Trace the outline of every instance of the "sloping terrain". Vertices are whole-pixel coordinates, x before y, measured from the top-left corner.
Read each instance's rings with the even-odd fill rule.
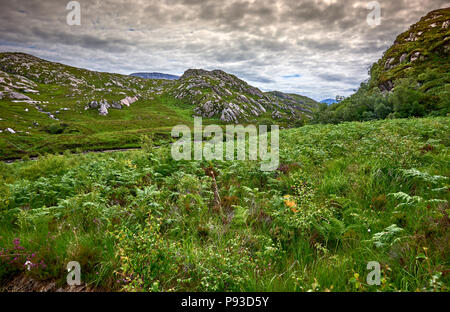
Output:
[[[411,77],[419,80],[425,80],[420,75],[429,75],[435,72],[435,79],[428,81],[428,85],[422,85],[421,89],[428,92],[435,93],[443,92],[444,85],[450,83],[450,8],[430,12],[417,23],[411,26],[409,30],[399,35],[396,39],[392,47],[387,50],[383,56],[373,68],[371,74],[375,84],[379,86],[381,90],[389,91],[394,88],[397,79]]]
[[[322,105],[313,118],[318,122],[327,123],[336,123],[344,121],[364,121],[388,118],[399,118],[431,116],[444,116],[450,113],[450,7],[433,11],[422,18],[407,31],[399,35],[392,46],[386,51],[381,59],[371,67],[369,80],[361,84],[360,89],[353,95],[343,101],[329,106]]]
[[[209,71],[196,69],[192,69],[185,72],[181,78],[179,84],[175,85],[170,93],[177,99],[182,100],[195,105],[194,114],[206,117],[218,117],[222,121],[229,123],[250,122],[257,122],[258,117],[272,118],[274,120],[281,120],[296,121],[305,118],[310,118],[311,110],[318,104],[313,100],[305,97],[285,94],[278,92],[264,93],[258,89],[249,85],[235,76],[231,75],[219,70]]]
[[[138,147],[142,135],[152,133],[158,139],[168,141],[171,128],[179,124],[192,125],[193,115],[206,117],[205,123],[225,124],[230,123],[258,123],[271,124],[276,122],[282,127],[292,127],[300,121],[310,118],[310,109],[314,108],[315,101],[301,97],[299,101],[282,99],[262,92],[234,76],[221,71],[188,70],[180,80],[151,79],[85,70],[43,60],[33,56],[21,53],[0,53],[0,159],[33,155],[37,153],[56,152],[79,149],[84,150]]]

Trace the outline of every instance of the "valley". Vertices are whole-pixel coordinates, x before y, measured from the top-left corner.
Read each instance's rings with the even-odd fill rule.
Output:
[[[203,292],[448,292],[450,283],[450,156],[450,67],[449,44],[450,8],[430,12],[397,37],[394,43],[370,69],[370,76],[353,95],[318,102],[300,94],[271,91],[266,92],[223,70],[187,69],[181,77],[148,72],[125,75],[87,70],[45,60],[29,54],[14,52],[0,52],[0,292],[19,291]],[[235,125],[274,127],[255,135],[230,136],[217,141],[231,143],[225,150],[232,156],[250,154],[252,139],[266,139],[259,147],[259,157],[238,159],[201,157],[207,146],[206,136]],[[179,139],[186,157],[174,158],[172,130],[178,125],[185,125],[186,138]],[[183,306],[212,307],[215,303],[189,296],[182,301]],[[217,125],[218,130],[202,137],[203,127]],[[289,68],[284,77],[295,79],[303,77]],[[275,160],[273,170],[261,170],[267,160]],[[68,283],[79,272],[80,286]],[[227,304],[238,304],[231,296]]]

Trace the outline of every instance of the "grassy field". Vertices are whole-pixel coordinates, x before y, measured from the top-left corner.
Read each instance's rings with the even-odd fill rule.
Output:
[[[12,101],[0,100],[0,108],[1,114],[0,129],[12,128],[18,133],[12,134],[6,131],[0,132],[0,160],[5,160],[27,158],[48,153],[54,154],[68,151],[75,152],[114,149],[136,148],[141,146],[141,136],[146,135],[153,136],[156,144],[161,145],[172,141],[171,136],[171,129],[177,125],[186,125],[193,128],[193,117],[192,105],[185,104],[168,95],[163,95],[148,99],[141,99],[130,108],[125,108],[121,110],[110,109],[108,116],[98,116],[97,110],[88,110],[80,109],[79,105],[67,103],[48,104],[46,110],[53,111],[66,107],[72,109],[68,111],[61,111],[57,117],[64,121],[56,121],[51,119],[31,106],[23,103],[16,103]],[[203,125],[214,124],[225,126],[225,123],[217,118],[203,118]],[[259,117],[261,124],[269,125],[274,123],[270,112]],[[288,127],[288,123],[282,121],[277,123],[282,127]],[[30,110],[24,113],[25,108]],[[32,124],[38,121],[38,125]]]
[[[47,153],[61,153],[65,151],[87,150],[136,147],[140,147],[140,136],[151,133],[162,142],[169,141],[171,128],[175,125],[180,124],[192,125],[192,119],[187,108],[183,108],[172,105],[164,98],[159,98],[154,100],[142,100],[135,103],[133,109],[111,110],[108,116],[99,118],[97,110],[78,112],[73,106],[60,104],[48,110],[54,111],[61,107],[74,108],[70,111],[63,111],[57,116],[65,121],[58,122],[49,118],[35,109],[30,107],[28,112],[24,113],[24,104],[10,101],[0,101],[0,109],[2,113],[1,129],[12,128],[18,133],[13,135],[7,132],[0,133],[0,159],[19,158]],[[57,129],[61,129],[62,133],[53,133],[49,130],[52,125]],[[38,122],[39,126],[34,126],[33,122]]]
[[[176,162],[171,158],[169,146],[155,149],[151,140],[143,139],[143,150],[103,154],[63,155],[45,155],[36,160],[0,165],[0,286],[19,274],[64,285],[66,277],[65,265],[72,260],[81,264],[83,282],[102,290],[125,291],[449,291],[449,189],[450,161],[448,152],[450,127],[449,117],[306,126],[280,132],[280,168],[274,172],[260,172],[258,162]],[[366,281],[367,263],[374,260],[381,264],[381,286],[369,286]],[[213,170],[220,197],[220,205],[214,205]],[[101,128],[100,122],[88,127],[82,123],[69,123],[72,128]],[[112,141],[116,135],[99,132],[90,135]],[[176,114],[165,115],[183,120],[185,110],[173,107]],[[129,134],[138,139],[140,125],[130,125]],[[52,136],[43,134],[41,145]],[[114,113],[106,121],[114,124]],[[120,131],[126,122],[122,121],[117,126]],[[30,260],[30,271],[23,264]],[[64,133],[56,139],[63,143]],[[149,121],[155,118],[148,110]]]
[[[186,80],[173,81],[145,79],[117,74],[96,72],[47,61],[21,53],[0,53],[0,160],[17,159],[36,156],[40,154],[127,148],[140,146],[140,139],[143,134],[152,135],[158,144],[167,143],[170,139],[170,130],[177,125],[192,125],[195,106],[206,101],[215,101],[219,96],[209,87],[195,87],[195,81],[205,78],[213,87],[221,82],[225,88],[225,84],[222,80],[196,76]],[[299,95],[290,95],[295,102],[283,105],[277,103],[288,100],[261,93],[268,102],[264,112],[241,120],[241,123],[264,124],[269,125],[275,122],[285,128],[302,125],[311,120],[298,110],[293,116],[289,108],[293,105],[312,110],[317,103],[313,100]],[[232,100],[242,105],[237,98],[246,94],[245,99],[252,98],[261,99],[244,92],[244,88],[250,88],[247,83],[223,72],[226,77],[236,79],[232,88],[223,89],[232,95],[222,97],[218,106]],[[109,108],[107,116],[100,116],[98,109],[89,109],[89,103],[106,101],[110,104],[135,96],[140,99],[129,106],[122,105],[122,109]],[[226,124],[220,120],[222,107],[214,114],[204,120],[204,124]],[[9,95],[12,90],[30,98],[33,101],[17,100]],[[275,109],[284,112],[285,117],[272,118]],[[187,96],[192,90],[196,90],[196,97]],[[254,109],[259,105],[247,104]],[[8,128],[12,129],[16,133],[9,133]]]

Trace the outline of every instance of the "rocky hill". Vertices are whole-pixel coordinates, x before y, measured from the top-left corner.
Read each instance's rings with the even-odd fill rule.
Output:
[[[165,140],[170,138],[171,128],[178,124],[191,125],[194,115],[206,117],[205,123],[223,124],[234,123],[278,124],[283,128],[298,126],[311,117],[311,112],[318,103],[305,97],[277,92],[265,93],[232,75],[220,71],[188,70],[179,80],[149,79],[124,75],[91,71],[48,61],[24,53],[0,53],[0,158],[6,158],[48,151],[53,152],[77,149],[98,149],[139,146],[143,133],[152,133]]]
[[[189,102],[192,106],[193,114],[209,118],[217,118],[224,122],[230,122],[235,123],[253,121],[260,116],[292,122],[302,118],[310,118],[312,111],[317,103],[309,98],[297,95],[289,95],[278,92],[265,93],[232,75],[219,70],[209,71],[188,69],[181,78],[173,81],[154,79],[142,79],[136,75],[132,76],[95,72],[46,61],[27,54],[17,53],[1,53],[0,58],[0,97],[35,102],[30,96],[22,93],[39,94],[39,90],[33,90],[37,83],[44,85],[56,85],[65,89],[65,96],[76,100],[78,104],[86,110],[91,109],[97,109],[102,116],[108,115],[108,109],[121,109],[129,106],[140,99],[153,99],[158,96],[168,95],[183,103]],[[17,82],[13,85],[11,79]]]
[[[419,76],[434,71],[439,74],[439,81],[431,82],[429,88],[427,86],[425,91],[440,91],[438,90],[432,90],[437,85],[443,85],[449,82],[450,64],[449,60],[450,56],[450,8],[431,11],[417,23],[411,26],[409,30],[399,35],[396,39],[392,47],[390,47],[376,65],[371,69],[371,78],[376,85],[383,91],[391,91],[394,87],[396,81],[400,78],[404,78],[411,77],[420,80]]]
[[[450,113],[450,8],[434,10],[422,18],[407,31],[399,35],[392,46],[385,52],[382,58],[371,67],[369,80],[362,83],[360,89],[354,94],[341,102],[322,107],[314,113],[314,121],[325,123],[336,123],[344,121],[365,121],[388,118],[401,118],[446,115]]]
[[[268,117],[277,120],[282,120],[295,121],[304,118],[310,118],[312,111],[317,104],[314,100],[298,95],[290,95],[279,92],[271,92],[265,93],[233,75],[224,72],[220,70],[209,71],[198,69],[191,69],[186,71],[170,92],[175,98],[192,104],[196,115],[210,118],[215,117],[219,118],[221,121],[234,123],[255,121],[255,118],[264,117]]]

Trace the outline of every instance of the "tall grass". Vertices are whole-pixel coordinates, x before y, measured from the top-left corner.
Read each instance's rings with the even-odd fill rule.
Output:
[[[154,150],[147,137],[144,150],[106,154],[43,156],[37,160],[0,166],[0,281],[5,282],[18,273],[65,283],[65,266],[70,260],[81,263],[83,281],[99,289],[137,291],[448,291],[449,254],[448,179],[450,171],[448,152],[449,118],[427,118],[332,125],[315,125],[281,132],[280,169],[271,173],[261,172],[256,162],[176,162],[171,159],[169,146]],[[370,260],[381,263],[381,285],[369,286],[366,280]],[[221,210],[214,209],[213,179],[206,173],[212,169],[219,189]],[[24,263],[28,260],[35,265],[28,270]]]

